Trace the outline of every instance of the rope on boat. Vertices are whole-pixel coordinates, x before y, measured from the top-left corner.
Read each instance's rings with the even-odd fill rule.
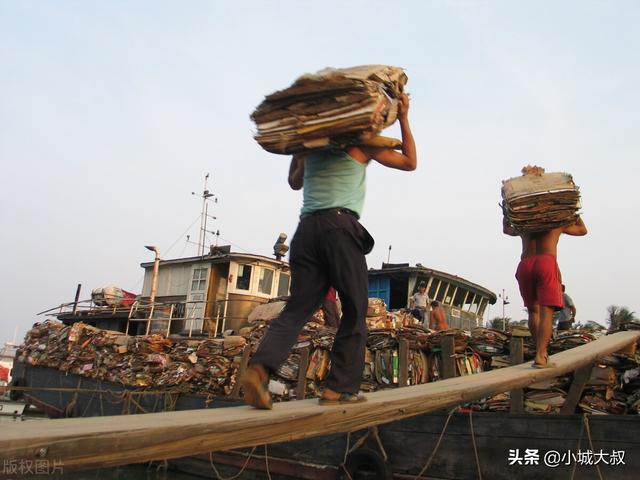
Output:
[[[35,387],[11,386],[3,387],[3,390],[11,390],[23,392],[45,392],[72,393],[73,397],[66,407],[64,413],[66,417],[73,417],[73,413],[77,406],[80,393],[91,397],[84,409],[83,417],[87,412],[97,393],[99,401],[101,414],[104,416],[103,393],[109,396],[108,401],[113,404],[122,404],[122,409],[121,414],[132,414],[132,403],[135,408],[134,413],[150,413],[138,401],[139,396],[150,395],[162,395],[162,399],[156,398],[155,402],[151,411],[156,411],[160,401],[164,402],[162,411],[175,411],[180,393],[187,393],[184,388],[179,387],[171,389],[159,390],[132,390],[128,389],[118,390],[95,388],[81,388],[82,379],[79,379],[78,385],[75,388],[71,387]]]
[[[210,464],[215,474],[216,474],[217,480],[234,480],[240,477],[248,465],[249,462],[252,457],[255,450],[256,450],[257,446],[254,446],[250,452],[244,464],[238,473],[230,477],[222,477],[213,462],[213,452],[209,452],[209,456]],[[266,455],[266,449],[265,450]]]
[[[470,409],[469,414],[470,427],[471,437],[472,443],[475,457],[478,475],[478,480],[482,480],[482,476],[479,458],[475,437],[472,414],[474,412]]]
[[[71,401],[66,407],[65,410],[65,416],[68,417],[72,416],[72,413],[76,406],[82,379],[79,379],[78,384],[75,390],[74,391],[74,395]]]
[[[119,392],[109,389],[93,389],[66,387],[34,387],[12,386],[3,386],[2,390],[12,390],[26,392],[42,391],[59,392],[69,392],[73,393],[77,392],[82,393],[117,393]],[[174,389],[156,390],[134,390],[124,389],[136,395],[150,395],[184,393],[189,393],[179,388]]]
[[[584,413],[583,416],[583,423],[586,429],[590,447],[592,452],[595,452],[592,439],[590,428],[589,419],[586,413]],[[598,463],[595,464],[598,474],[600,480],[604,480]]]
[[[593,442],[591,434],[590,427],[589,418],[587,413],[583,413],[582,417],[581,428],[576,449],[576,451],[580,451],[581,445],[582,440],[585,429],[586,429],[590,447],[592,452],[594,452]],[[574,479],[575,474],[578,462],[573,462],[572,461],[573,465],[571,473],[570,480]],[[602,473],[598,464],[596,464],[596,469],[600,480],[604,480]]]
[[[350,444],[350,438],[351,432],[347,432],[347,435],[345,451],[343,458],[343,462],[341,463],[339,467],[343,469],[347,476],[349,480],[352,480],[352,478],[346,467],[346,463],[348,455],[351,451],[349,446]]]
[[[347,433],[347,438],[345,450],[342,463],[339,466],[345,473],[350,480],[353,480],[346,466],[347,461],[349,454],[361,447],[371,435],[375,439],[385,462],[389,459],[385,449],[379,436],[378,426],[368,427],[366,434],[359,438],[357,442],[354,445],[350,447],[350,432]]]
[[[442,431],[437,442],[435,447],[425,465],[419,473],[414,478],[414,480],[417,480],[422,477],[423,473],[425,473],[429,467],[438,450],[447,428],[450,420],[457,409],[456,407],[450,411],[447,418]]]
[[[268,456],[268,445],[266,444],[264,445],[265,455],[265,459],[266,473],[269,480],[271,480],[271,477],[269,469]]]

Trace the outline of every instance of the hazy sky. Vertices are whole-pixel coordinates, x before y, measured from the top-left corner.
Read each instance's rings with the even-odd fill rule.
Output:
[[[92,288],[112,284],[139,293],[143,282],[140,263],[154,258],[143,245],[159,245],[163,259],[196,254],[196,247],[184,241],[187,234],[196,239],[201,201],[190,192],[201,192],[205,173],[211,173],[210,189],[220,198],[212,214],[219,218],[209,226],[237,249],[267,255],[281,230],[293,236],[302,195],[287,188],[288,158],[264,152],[251,137],[255,127],[248,116],[266,94],[289,86],[298,75],[330,66],[341,67],[375,63],[405,67],[412,100],[410,118],[418,148],[419,166],[415,172],[394,171],[373,163],[368,169],[368,191],[362,222],[377,240],[368,265],[378,268],[392,245],[391,262],[419,263],[467,278],[509,298],[506,314],[516,319],[525,318],[514,275],[520,248],[519,240],[501,234],[500,181],[518,175],[523,164],[538,164],[550,171],[569,171],[581,189],[588,237],[561,239],[558,259],[568,291],[577,304],[578,319],[604,322],[607,305],[616,304],[640,311],[637,291],[640,129],[640,5],[634,1],[244,1],[0,1],[0,157],[3,185],[0,190],[1,320],[0,341],[11,339],[17,327],[19,340],[41,311],[72,299],[80,282],[86,299]],[[502,304],[495,304],[486,318],[502,315]],[[399,135],[396,125],[385,134]]]

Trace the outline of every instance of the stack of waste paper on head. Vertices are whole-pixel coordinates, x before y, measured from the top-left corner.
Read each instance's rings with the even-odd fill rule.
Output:
[[[257,127],[256,140],[267,151],[279,154],[292,154],[312,149],[343,146],[370,142],[379,132],[397,119],[397,101],[407,81],[407,77],[402,68],[380,65],[367,65],[343,69],[327,68],[316,73],[302,75],[290,87],[266,96],[264,101],[258,106],[251,116]],[[383,146],[397,147],[401,143],[396,140]]]
[[[508,222],[520,233],[528,233],[544,231],[572,224],[576,222],[581,205],[579,189],[574,183],[571,175],[566,173],[545,173],[544,168],[527,166],[522,171],[523,175],[503,181],[502,192],[503,201],[502,206],[504,214]]]

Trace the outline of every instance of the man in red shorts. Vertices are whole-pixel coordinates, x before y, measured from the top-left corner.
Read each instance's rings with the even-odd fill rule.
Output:
[[[520,233],[511,226],[507,219],[503,216],[503,233],[512,236],[520,236],[522,240],[522,255],[516,273],[521,295],[528,311],[528,325],[536,343],[536,354],[533,366],[537,368],[546,368],[556,366],[549,362],[547,348],[552,335],[553,324],[552,319],[554,311],[563,307],[563,293],[561,287],[561,275],[556,261],[558,240],[562,233],[574,236],[584,236],[588,232],[580,216],[574,224],[542,232],[528,233]]]

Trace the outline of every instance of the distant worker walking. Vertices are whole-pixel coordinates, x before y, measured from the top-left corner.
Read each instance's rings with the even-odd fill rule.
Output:
[[[282,314],[271,323],[241,380],[245,401],[256,408],[271,409],[272,405],[267,385],[270,373],[276,371],[290,353],[300,331],[321,303],[330,286],[335,287],[341,299],[343,313],[330,354],[331,366],[320,401],[321,404],[338,404],[364,401],[365,397],[358,394],[362,378],[367,331],[365,320],[368,303],[368,281],[365,255],[371,251],[374,241],[365,228],[358,222],[364,202],[366,168],[372,159],[389,168],[410,171],[417,167],[416,149],[408,118],[409,98],[403,93],[398,101],[398,116],[402,137],[402,153],[389,148],[365,146],[350,146],[342,150],[324,150],[295,155],[290,163],[289,184],[295,191],[303,188],[303,203],[299,224],[291,244],[290,256],[291,274],[291,296]]]
[[[323,301],[322,305],[322,309],[324,317],[325,325],[335,328],[338,328],[340,320],[341,314],[338,304],[336,288],[330,287]]]
[[[563,308],[557,314],[557,321],[558,319],[557,330],[559,331],[563,331],[571,329],[573,323],[574,323],[577,311],[574,303],[571,297],[566,293],[564,283],[561,287],[563,294]]]

